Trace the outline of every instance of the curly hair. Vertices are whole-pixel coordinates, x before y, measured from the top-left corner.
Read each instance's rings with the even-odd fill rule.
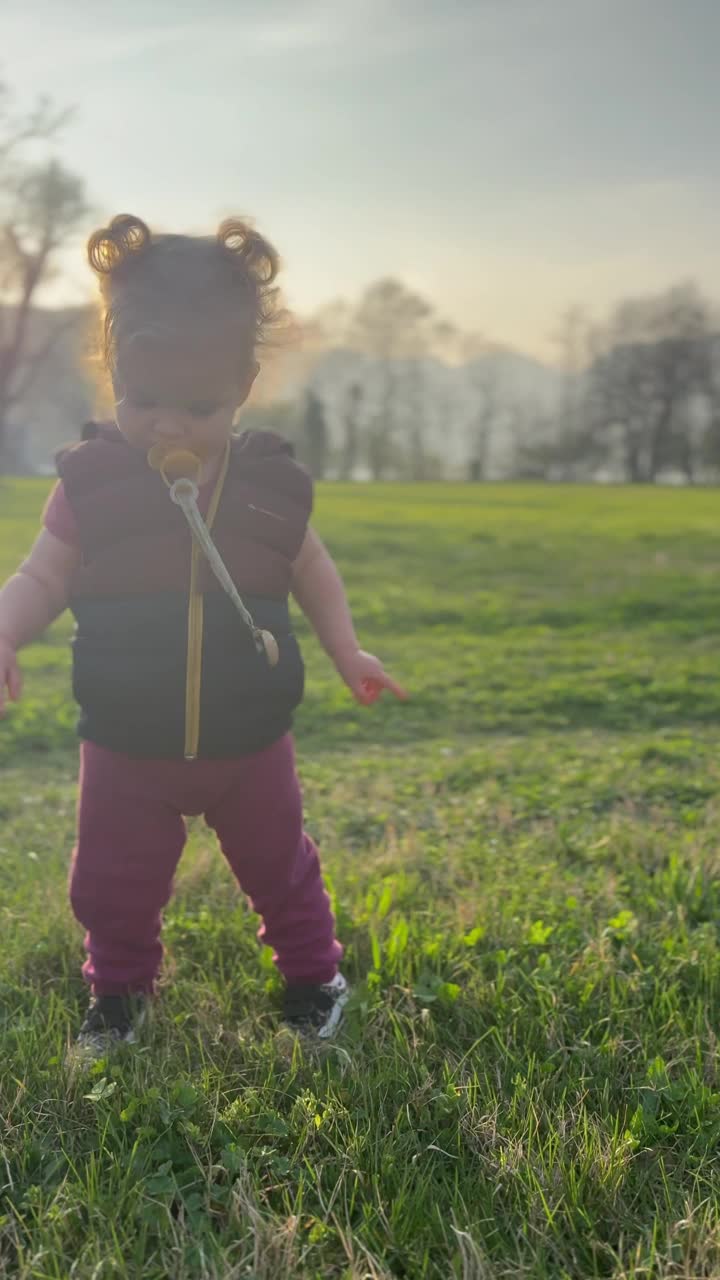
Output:
[[[264,345],[287,317],[275,282],[280,262],[275,248],[247,222],[237,217],[222,221],[214,237],[152,233],[144,221],[134,215],[121,214],[90,236],[87,246],[88,263],[98,278],[102,303],[100,352],[105,369],[114,372],[118,342],[132,331],[136,333],[176,324],[179,318],[216,317],[239,324],[249,357],[259,345]]]

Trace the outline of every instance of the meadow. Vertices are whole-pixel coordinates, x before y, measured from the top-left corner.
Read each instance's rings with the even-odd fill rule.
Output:
[[[426,1280],[587,1280],[689,1280],[720,1275],[719,871],[720,863],[720,523],[715,492],[508,486],[434,487],[321,486],[315,523],[343,570],[363,645],[379,654],[412,694],[409,703],[356,708],[304,627],[309,691],[295,727],[310,830],[320,843],[355,993],[343,1035],[332,1047],[314,1051],[277,1035],[278,979],[255,939],[256,924],[204,828],[194,820],[165,927],[167,955],[161,994],[142,1045],[82,1071],[67,1050],[83,1014],[81,934],[67,906],[65,884],[73,837],[77,746],[68,687],[68,619],[23,654],[26,695],[0,728],[0,1276],[37,1280],[283,1280]],[[10,572],[33,536],[47,482],[0,480],[0,579]]]

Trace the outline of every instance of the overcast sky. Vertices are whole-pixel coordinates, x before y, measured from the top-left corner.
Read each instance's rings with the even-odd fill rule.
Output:
[[[461,324],[546,357],[560,310],[577,301],[600,313],[620,296],[649,291],[690,276],[720,300],[719,0],[205,0],[75,0],[0,0],[0,72],[25,102],[41,91],[78,109],[58,151],[84,178],[100,218],[127,209],[166,229],[208,230],[227,212],[249,213],[276,242],[286,263],[285,283],[292,303],[304,312],[338,296],[355,296],[372,278],[392,272],[433,297],[443,312]],[[52,299],[76,299],[87,287],[79,243],[66,256]]]

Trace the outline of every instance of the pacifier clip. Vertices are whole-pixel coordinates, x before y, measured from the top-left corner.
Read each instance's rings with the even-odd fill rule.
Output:
[[[257,627],[251,614],[244,603],[218,550],[198,506],[199,490],[197,480],[202,464],[201,459],[190,450],[156,445],[148,451],[147,460],[150,467],[159,472],[168,487],[171,500],[180,508],[187,521],[193,538],[202,552],[219,583],[232,602],[246,627],[250,631],[257,651],[265,657],[270,667],[275,667],[279,659],[279,647],[272,632]]]

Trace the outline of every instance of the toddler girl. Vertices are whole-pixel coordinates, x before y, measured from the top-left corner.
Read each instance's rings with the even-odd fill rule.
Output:
[[[291,445],[270,432],[233,434],[233,422],[260,369],[255,354],[280,314],[276,252],[266,240],[240,220],[225,221],[214,238],[152,234],[140,219],[123,214],[90,238],[87,251],[102,297],[104,358],[114,391],[115,423],[84,428],[82,441],[58,456],[59,480],[46,507],[43,528],[27,558],[0,592],[0,706],[22,693],[16,654],[68,606],[74,614],[73,691],[80,708],[80,781],[77,840],[70,877],[71,907],[86,930],[84,976],[91,989],[90,1008],[79,1034],[80,1045],[102,1054],[115,1041],[133,1041],[162,962],[161,917],[186,837],[183,815],[204,815],[242,888],[263,920],[260,931],[285,979],[285,1019],[293,1028],[329,1038],[339,1024],[349,987],[337,968],[341,954],[314,844],[304,831],[290,726],[303,694],[303,666],[287,607],[292,592],[355,698],[365,703],[384,688],[404,697],[378,659],[359,648],[341,579],[319,537],[308,527],[313,498],[311,478],[294,460]],[[198,506],[230,578],[231,595],[221,585],[168,490],[178,470],[195,480]]]

